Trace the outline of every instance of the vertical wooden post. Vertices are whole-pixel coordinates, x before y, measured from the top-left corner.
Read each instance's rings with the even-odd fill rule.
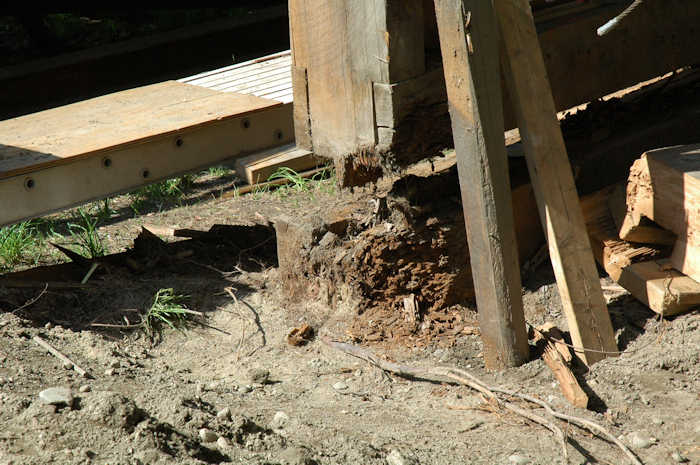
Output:
[[[504,130],[499,62],[498,32],[491,0],[435,0],[436,14],[451,118],[474,283],[486,366],[493,369],[517,366],[528,360],[529,351],[522,304],[520,275],[514,229],[509,177],[504,139]]]
[[[576,353],[588,366],[605,357],[607,352],[617,351],[613,330],[602,292],[577,193],[556,112],[530,6],[527,0],[493,0],[500,27],[503,55],[502,64],[508,91],[515,107],[517,120],[524,146],[529,171],[548,242],[551,259]]]

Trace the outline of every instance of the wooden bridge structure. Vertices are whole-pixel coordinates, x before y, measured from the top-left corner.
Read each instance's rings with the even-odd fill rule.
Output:
[[[289,16],[292,50],[179,80],[124,91],[0,122],[0,226],[124,191],[228,159],[285,146],[295,141],[298,148],[334,160],[341,185],[358,185],[455,146],[486,362],[492,368],[518,365],[528,358],[503,132],[518,126],[572,338],[581,359],[590,364],[617,350],[555,112],[598,98],[633,84],[700,61],[700,3],[681,0],[648,0],[603,38],[595,30],[629,4],[612,0],[403,0],[289,0]]]

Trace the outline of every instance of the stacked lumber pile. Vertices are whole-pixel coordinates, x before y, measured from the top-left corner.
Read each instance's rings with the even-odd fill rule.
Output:
[[[653,310],[666,316],[676,314],[700,305],[700,145],[670,147],[647,152],[632,165],[626,186],[612,186],[580,199],[591,243],[597,260],[610,276]]]

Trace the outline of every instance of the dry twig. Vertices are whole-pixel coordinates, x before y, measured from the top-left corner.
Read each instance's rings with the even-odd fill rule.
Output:
[[[31,305],[40,299],[46,292],[48,288],[48,284],[47,282],[44,286],[43,290],[35,297],[29,300],[22,305],[23,306],[18,307],[10,313],[15,314],[21,310]]]
[[[479,379],[464,370],[451,367],[418,368],[387,361],[379,358],[366,349],[349,344],[335,341],[324,337],[320,338],[326,345],[368,362],[382,369],[403,377],[428,379],[446,377],[454,381],[467,386],[483,394],[486,398],[494,401],[499,405],[547,428],[554,432],[562,445],[565,458],[569,456],[566,450],[566,436],[560,428],[542,417],[515,405],[504,397],[518,398],[542,407],[551,417],[572,423],[584,429],[617,445],[627,456],[634,465],[643,465],[641,461],[620,441],[603,427],[591,421],[556,411],[546,402],[529,395],[496,387],[489,386]]]
[[[37,335],[32,338],[36,343],[56,357],[63,361],[66,366],[71,366],[81,377],[89,378],[90,376],[87,371],[79,366],[64,354],[52,346],[47,342]]]

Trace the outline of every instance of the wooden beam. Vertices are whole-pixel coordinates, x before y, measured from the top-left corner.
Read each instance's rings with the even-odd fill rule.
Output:
[[[299,173],[315,168],[322,164],[321,159],[313,155],[310,151],[298,148],[295,144],[287,144],[287,145],[276,147],[253,154],[236,160],[235,166],[238,174],[244,177],[249,184],[254,184],[267,181],[272,174],[278,169],[284,167],[289,168]]]
[[[0,212],[0,226],[126,191],[157,181],[270,147],[289,143],[293,138],[292,107],[275,101],[248,95],[218,92],[196,86],[169,81],[164,83],[125,91],[30,115],[0,122],[0,197],[4,200]]]
[[[502,64],[508,91],[514,105],[529,170],[549,247],[551,259],[576,353],[587,366],[618,350],[608,313],[580,207],[572,173],[562,135],[557,119],[554,102],[530,7],[526,0],[494,0],[503,44]]]
[[[492,4],[481,0],[435,0],[435,5],[454,139],[470,256],[486,367],[492,369],[500,369],[519,365],[528,360],[529,354],[521,294],[521,285],[516,245],[507,161],[503,132],[500,82],[492,77],[499,74],[498,49],[498,34]]]

